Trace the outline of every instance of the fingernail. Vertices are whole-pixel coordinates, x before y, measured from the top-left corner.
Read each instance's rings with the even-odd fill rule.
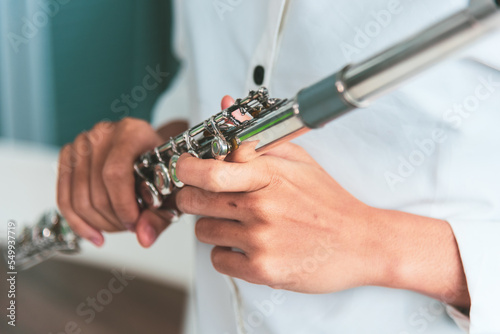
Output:
[[[99,247],[101,246],[103,242],[102,239],[95,237],[91,237],[89,240],[95,245]]]
[[[155,241],[157,238],[157,233],[152,226],[148,225],[147,227],[146,225],[145,232],[148,245],[152,245]]]
[[[135,232],[136,230],[136,226],[133,224],[125,224],[126,229],[130,231],[131,232]]]

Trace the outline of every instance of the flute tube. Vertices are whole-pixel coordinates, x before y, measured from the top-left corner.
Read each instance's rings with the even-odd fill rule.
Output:
[[[299,92],[298,97],[300,113],[305,123],[311,128],[317,128],[351,110],[369,105],[375,99],[390,92],[407,79],[411,78],[462,48],[499,26],[499,0],[474,0],[469,7],[437,23],[423,31],[372,57],[360,63],[349,65],[330,77]]]

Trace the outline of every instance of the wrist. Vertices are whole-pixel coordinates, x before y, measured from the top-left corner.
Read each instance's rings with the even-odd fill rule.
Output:
[[[414,291],[442,301],[451,305],[463,307],[468,307],[470,303],[466,280],[457,244],[452,229],[446,221],[390,210],[378,210],[376,217],[379,239],[377,255],[380,263],[376,284],[380,286]]]
[[[367,225],[364,229],[366,233],[365,238],[364,237],[367,250],[366,257],[363,266],[370,269],[367,273],[364,285],[387,287],[395,288],[399,285],[400,277],[401,264],[404,260],[394,244],[394,241],[398,238],[395,223],[391,223],[392,219],[391,215],[392,211],[369,207],[367,215],[368,219],[366,221]]]

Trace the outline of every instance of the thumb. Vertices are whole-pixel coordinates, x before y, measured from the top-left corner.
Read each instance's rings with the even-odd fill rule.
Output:
[[[271,149],[263,154],[266,156],[272,156],[281,158],[287,160],[291,161],[304,162],[316,165],[316,166],[321,167],[307,152],[307,151],[300,146],[296,144],[288,142],[285,142]]]
[[[222,110],[226,109],[233,105],[235,101],[231,96],[227,95],[222,98],[221,105]],[[232,114],[238,121],[243,122],[252,118],[251,116],[247,115],[242,115],[239,110],[234,110]]]
[[[233,105],[235,101],[231,96],[227,95],[223,97],[221,101],[221,109],[223,110],[228,108],[232,105]]]

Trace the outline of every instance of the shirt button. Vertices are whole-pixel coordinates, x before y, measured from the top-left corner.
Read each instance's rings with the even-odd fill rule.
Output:
[[[264,83],[265,70],[263,66],[259,65],[255,67],[253,75],[253,78],[256,85],[262,85],[263,81]]]

